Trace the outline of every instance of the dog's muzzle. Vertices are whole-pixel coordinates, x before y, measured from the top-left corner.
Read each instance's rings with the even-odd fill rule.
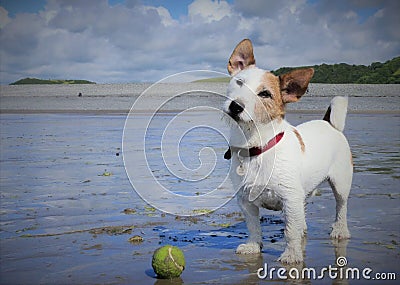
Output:
[[[233,119],[237,120],[239,115],[239,114],[243,112],[244,108],[242,105],[235,101],[232,101],[229,106],[229,114]]]

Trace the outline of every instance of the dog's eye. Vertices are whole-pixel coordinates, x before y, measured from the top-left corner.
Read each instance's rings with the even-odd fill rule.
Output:
[[[272,94],[267,90],[264,90],[259,93],[258,94],[259,97],[266,98],[272,98]]]
[[[243,83],[244,82],[240,80],[236,80],[237,85],[240,87],[242,87]]]

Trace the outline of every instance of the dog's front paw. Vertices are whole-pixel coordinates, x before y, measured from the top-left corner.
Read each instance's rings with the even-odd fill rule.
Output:
[[[279,261],[283,263],[290,264],[298,263],[303,262],[303,255],[301,250],[289,249],[287,247],[278,260]]]
[[[236,252],[238,254],[259,254],[261,251],[261,247],[259,243],[253,242],[249,242],[251,243],[241,244],[237,247]]]
[[[337,223],[334,223],[332,227],[332,231],[330,235],[332,239],[349,239],[351,236],[349,231],[346,225],[341,224]]]

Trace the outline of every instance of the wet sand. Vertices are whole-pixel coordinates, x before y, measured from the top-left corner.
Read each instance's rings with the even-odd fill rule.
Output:
[[[19,113],[23,112],[34,113],[89,113],[109,113],[126,114],[131,108],[133,103],[139,97],[146,98],[146,104],[141,106],[142,111],[153,111],[154,104],[172,97],[176,97],[171,103],[164,106],[164,110],[172,111],[183,110],[191,106],[198,106],[204,104],[220,107],[225,99],[227,84],[223,83],[160,83],[155,85],[148,83],[139,83],[135,84],[55,85],[14,85],[10,86],[0,85],[0,113]],[[367,84],[363,85],[351,84],[310,84],[308,93],[296,104],[289,104],[288,112],[320,112],[326,109],[331,99],[335,96],[349,96],[349,112],[357,113],[364,112],[370,112],[399,113],[400,103],[400,87],[396,85]],[[79,93],[84,95],[78,98]]]
[[[242,256],[234,254],[234,249],[247,238],[247,231],[240,211],[234,199],[215,212],[193,217],[178,217],[160,212],[143,201],[132,188],[124,168],[121,140],[127,110],[120,107],[107,109],[115,100],[104,97],[109,104],[102,103],[93,109],[81,110],[85,113],[71,112],[75,105],[64,105],[59,109],[53,107],[61,103],[47,97],[49,106],[43,107],[43,101],[34,101],[28,109],[5,108],[2,97],[0,160],[1,206],[0,219],[1,251],[0,284],[264,284],[271,279],[260,280],[255,272],[266,263],[278,269],[284,266],[275,261],[284,249],[283,222],[280,212],[262,211],[262,222],[264,246],[262,256]],[[349,203],[349,226],[352,236],[351,240],[337,243],[329,238],[330,226],[334,219],[334,198],[327,184],[320,185],[318,195],[308,198],[307,211],[308,233],[305,248],[305,263],[300,266],[320,269],[334,264],[337,256],[346,256],[349,267],[362,269],[368,267],[375,272],[395,272],[399,278],[400,253],[399,248],[400,236],[399,177],[400,116],[398,106],[387,111],[378,109],[349,113],[345,131],[353,151],[355,171]],[[155,249],[164,244],[177,245],[184,251],[187,265],[180,279],[170,281],[156,279],[151,266],[151,257]],[[288,114],[287,119],[295,125],[308,120],[320,118],[323,114],[319,109],[319,101],[329,102],[329,98],[321,98],[307,110],[301,109]],[[365,280],[332,280],[327,276],[322,280],[302,280],[311,284],[365,284]],[[279,280],[275,274],[273,284],[297,283],[292,280]],[[133,235],[144,238],[141,242],[128,242]],[[25,100],[20,98],[15,106],[27,106]],[[132,104],[132,97],[123,97],[127,105]],[[162,120],[167,120],[170,114],[160,114]],[[221,146],[216,153],[222,155],[225,146]],[[383,283],[396,284],[395,280]],[[192,137],[194,145],[199,141]]]

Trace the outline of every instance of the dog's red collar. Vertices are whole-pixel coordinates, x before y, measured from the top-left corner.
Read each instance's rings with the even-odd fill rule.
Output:
[[[251,157],[259,155],[265,152],[273,147],[283,138],[284,132],[278,133],[275,137],[268,141],[268,143],[262,147],[243,148],[235,147],[229,147],[229,148],[224,155],[224,158],[228,160],[232,158],[232,152],[240,152],[240,156],[245,157]]]

